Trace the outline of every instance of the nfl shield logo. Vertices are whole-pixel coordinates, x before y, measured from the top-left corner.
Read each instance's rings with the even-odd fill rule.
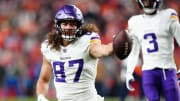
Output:
[[[67,51],[67,49],[64,48],[63,51],[65,54]]]

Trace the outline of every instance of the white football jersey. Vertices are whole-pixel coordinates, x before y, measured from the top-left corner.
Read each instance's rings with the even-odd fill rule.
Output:
[[[82,36],[65,47],[61,46],[61,50],[57,51],[50,49],[50,46],[47,46],[48,42],[46,41],[42,43],[41,49],[42,53],[50,62],[52,66],[54,75],[54,82],[56,90],[56,94],[58,99],[58,101],[97,101],[96,99],[100,98],[97,94],[94,84],[95,84],[95,81],[97,66],[98,59],[93,58],[89,53],[89,46],[91,42],[96,41],[100,41],[100,36],[96,33],[86,33],[86,34]]]
[[[143,59],[143,66],[142,70],[150,70],[157,67],[166,69],[169,68],[176,68],[173,55],[174,47],[174,37],[180,46],[180,27],[178,17],[176,12],[172,9],[164,9],[166,10],[159,11],[157,14],[153,15],[147,15],[143,14],[134,16],[129,19],[128,24],[128,31],[133,39],[134,41],[133,49],[128,58],[129,64],[128,62],[128,67],[135,67],[136,64],[138,59],[140,48],[142,49]]]

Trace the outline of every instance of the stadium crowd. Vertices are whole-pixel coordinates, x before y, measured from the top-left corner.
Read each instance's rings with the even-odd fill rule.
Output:
[[[141,12],[140,10],[134,9],[138,7],[135,0],[0,0],[0,65],[0,98],[3,98],[17,96],[35,96],[35,86],[38,78],[42,60],[42,57],[40,51],[40,43],[44,40],[46,33],[48,33],[54,25],[54,13],[63,5],[68,3],[77,5],[82,11],[84,15],[85,21],[89,22],[94,23],[99,27],[101,36],[103,43],[107,43],[112,41],[114,34],[127,27],[127,21],[131,15]],[[125,77],[124,77],[126,69],[125,65],[126,61],[121,61],[117,59],[112,56],[100,59],[96,82],[96,87],[100,95],[107,96],[114,96],[119,97],[123,101],[127,95],[139,98],[143,98],[143,94],[141,86],[141,72],[139,68],[141,67],[141,58],[137,68],[135,74],[139,81],[136,82],[132,85],[139,89],[132,92],[128,92],[125,85]],[[170,7],[176,10],[180,14],[180,0],[163,0],[163,7]],[[176,48],[176,44],[175,54],[174,56],[178,67],[180,67],[180,49]],[[53,84],[50,90],[49,95],[54,96]]]

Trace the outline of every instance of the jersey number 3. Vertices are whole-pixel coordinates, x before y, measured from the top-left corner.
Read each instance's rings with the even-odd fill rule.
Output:
[[[58,82],[66,82],[65,78],[66,78],[64,67],[65,62],[56,61],[54,62],[53,63],[53,68],[55,75],[57,83]],[[78,65],[78,67],[74,78],[73,82],[78,82],[82,71],[83,70],[83,66],[84,62],[83,59],[75,59],[77,60],[72,60],[68,61],[68,65],[70,65],[67,67],[71,68],[72,66],[72,69],[74,65]]]
[[[152,44],[153,46],[153,48],[147,48],[147,52],[150,53],[155,52],[159,50],[157,41],[157,37],[156,37],[155,33],[148,33],[144,35],[144,39],[148,40],[146,39],[151,38],[151,40],[149,40],[149,44]]]

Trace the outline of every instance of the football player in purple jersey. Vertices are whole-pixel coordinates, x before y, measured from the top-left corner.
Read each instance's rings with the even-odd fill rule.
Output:
[[[148,101],[160,101],[160,97],[162,92],[164,96],[166,101],[180,101],[180,94],[176,75],[177,69],[174,59],[174,39],[176,40],[179,46],[180,46],[180,26],[178,17],[177,12],[173,9],[169,8],[160,10],[160,5],[162,1],[163,0],[137,0],[137,2],[140,7],[144,12],[144,14],[141,14],[133,16],[129,19],[128,24],[128,31],[130,35],[133,39],[133,47],[131,52],[127,60],[127,67],[126,84],[128,89],[132,91],[134,90],[130,84],[130,82],[134,80],[133,74],[138,58],[140,50],[142,51],[143,62],[142,69],[142,83],[144,92],[146,97],[147,97]]]
[[[42,66],[39,78],[37,82],[36,93],[38,97],[38,101],[48,101],[46,96],[48,91],[49,83],[52,76],[53,76],[54,83],[56,91],[56,96],[59,101],[104,101],[104,98],[98,95],[95,86],[95,80],[96,76],[98,59],[104,56],[111,55],[113,50],[112,47],[112,43],[106,44],[108,45],[101,44],[100,36],[98,34],[97,27],[92,24],[88,24],[84,26],[83,22],[83,17],[82,13],[79,8],[74,5],[65,5],[59,10],[58,10],[55,16],[55,30],[47,34],[47,40],[44,41],[41,46],[41,51],[43,55],[43,59]]]

